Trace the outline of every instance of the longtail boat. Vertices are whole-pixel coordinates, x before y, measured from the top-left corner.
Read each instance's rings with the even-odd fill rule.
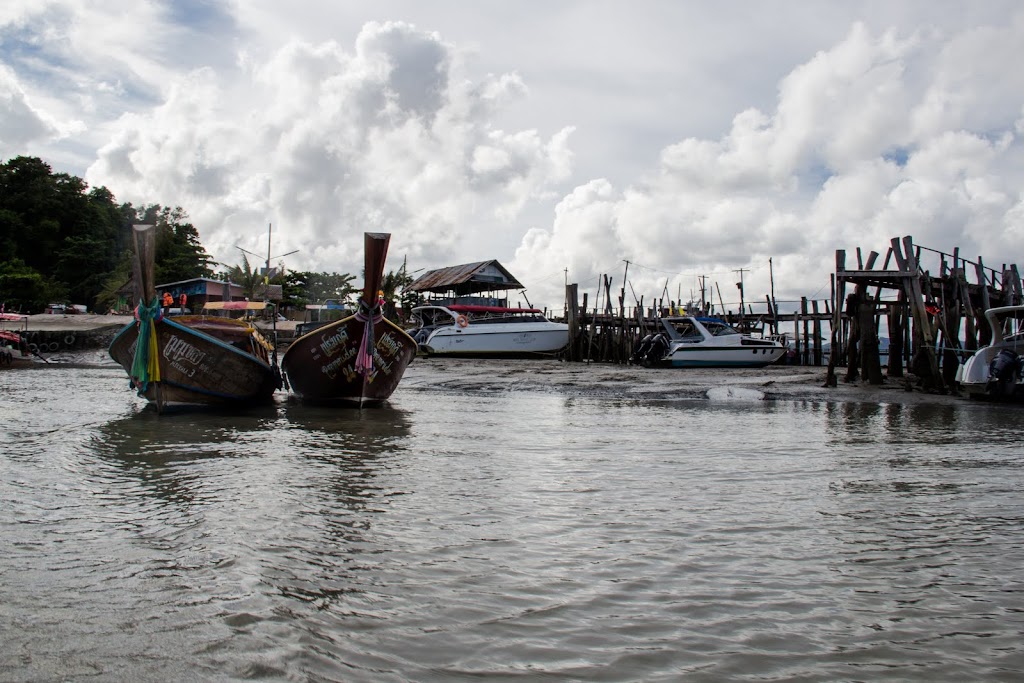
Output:
[[[386,233],[364,233],[365,280],[364,289],[355,314],[320,327],[296,339],[284,353],[281,364],[286,384],[297,397],[306,402],[360,406],[377,404],[389,398],[397,387],[408,365],[416,355],[416,342],[401,328],[383,316],[379,293],[390,236]]]
[[[274,345],[248,322],[224,317],[200,315],[165,317],[155,290],[153,279],[154,231],[151,225],[135,225],[133,230],[136,252],[136,281],[140,290],[139,304],[135,311],[136,321],[126,326],[116,335],[109,348],[110,355],[130,376],[130,386],[162,412],[167,407],[211,407],[230,408],[271,402],[274,391],[282,385]]]

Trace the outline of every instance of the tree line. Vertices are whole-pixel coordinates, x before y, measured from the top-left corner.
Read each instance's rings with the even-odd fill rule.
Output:
[[[118,202],[106,187],[90,188],[83,179],[64,173],[54,173],[49,165],[39,158],[19,156],[0,165],[0,305],[8,312],[39,313],[50,303],[85,304],[90,310],[103,313],[112,310],[130,293],[133,253],[131,226],[137,223],[154,224],[157,229],[154,278],[158,284],[204,277],[229,281],[241,286],[251,299],[263,285],[265,274],[251,267],[243,252],[240,264],[227,266],[215,262],[202,245],[198,232],[183,209],[151,204],[140,207]],[[360,291],[354,274],[290,271],[279,268],[269,283],[283,286],[282,307],[302,309],[306,304],[332,299],[348,302]],[[389,301],[411,298],[404,288],[412,281],[404,267],[385,276],[385,298]]]

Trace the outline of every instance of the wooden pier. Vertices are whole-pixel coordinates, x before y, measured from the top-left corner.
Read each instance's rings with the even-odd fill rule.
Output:
[[[845,364],[845,381],[863,379],[874,385],[883,382],[878,344],[879,329],[882,316],[886,319],[889,342],[887,377],[903,377],[905,368],[916,378],[924,390],[943,394],[955,388],[956,368],[973,352],[990,341],[991,331],[983,315],[988,308],[1021,304],[1021,282],[1017,266],[1004,264],[999,271],[984,266],[980,255],[975,262],[962,258],[957,247],[949,253],[915,245],[911,236],[892,239],[881,269],[874,270],[879,254],[872,250],[864,261],[858,247],[856,269],[848,268],[845,251],[837,250],[835,279],[836,301],[846,302],[832,322],[832,346],[827,383],[835,385],[835,368]]]
[[[632,308],[627,306],[624,286],[613,299],[610,276],[602,276],[596,305],[589,304],[587,292],[580,303],[577,283],[566,285],[566,320],[570,327],[570,343],[563,356],[569,361],[627,363],[639,342],[656,329],[657,318],[688,308],[687,312],[717,316],[745,333],[783,339],[794,351],[781,362],[828,367],[826,384],[837,384],[836,367],[844,367],[844,381],[865,380],[873,384],[883,383],[879,330],[884,318],[889,343],[887,377],[913,376],[924,390],[944,393],[954,386],[957,367],[973,351],[989,342],[990,331],[983,315],[988,308],[1022,303],[1021,284],[1018,266],[1003,264],[1000,271],[985,267],[980,256],[975,262],[962,258],[957,247],[950,254],[914,244],[913,237],[893,237],[880,269],[875,269],[880,255],[873,250],[864,259],[861,248],[856,248],[856,265],[848,264],[845,250],[836,250],[835,272],[831,277],[831,296],[827,299],[801,299],[794,312],[780,313],[777,301],[766,295],[763,303],[749,304],[738,310],[691,310],[680,302],[656,300],[646,307],[641,297]],[[827,348],[823,329],[829,327]]]
[[[801,299],[797,311],[788,313],[779,313],[778,302],[766,295],[764,303],[747,303],[742,310],[718,310],[711,304],[705,304],[702,310],[694,310],[693,306],[670,300],[657,299],[646,307],[642,296],[632,308],[626,304],[624,287],[618,291],[617,306],[612,306],[611,278],[605,275],[602,279],[603,289],[597,298],[605,303],[589,308],[587,292],[580,303],[577,283],[566,287],[567,314],[566,320],[570,327],[570,343],[564,354],[566,361],[626,363],[641,340],[647,335],[658,330],[658,317],[675,314],[709,315],[720,318],[742,332],[778,339],[793,346],[794,357],[786,358],[786,363],[822,366],[826,355],[821,325],[832,322],[834,305],[830,299]]]

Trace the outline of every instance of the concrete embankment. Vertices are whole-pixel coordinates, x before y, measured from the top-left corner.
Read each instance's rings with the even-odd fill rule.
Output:
[[[40,314],[28,316],[27,327],[28,343],[41,353],[102,348],[108,346],[116,334],[127,324],[133,321],[133,316],[97,315],[82,314],[78,315]],[[18,329],[17,325],[7,322],[6,329]]]

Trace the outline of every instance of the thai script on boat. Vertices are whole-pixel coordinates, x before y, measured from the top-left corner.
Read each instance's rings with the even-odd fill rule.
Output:
[[[348,348],[345,353],[344,353],[330,362],[322,366],[321,371],[332,379],[335,377],[340,367],[356,355],[357,351],[355,348]]]
[[[329,337],[323,337],[322,341],[319,348],[329,357],[338,352],[348,341],[348,333],[347,328],[341,328],[337,333]]]
[[[387,355],[394,356],[399,354],[402,347],[397,342],[391,334],[385,334],[380,337],[376,345],[376,350],[390,352],[385,354],[383,353],[380,355]]]
[[[194,365],[199,365],[205,358],[207,354],[173,334],[165,346],[163,352],[163,356],[173,363],[184,361]]]

